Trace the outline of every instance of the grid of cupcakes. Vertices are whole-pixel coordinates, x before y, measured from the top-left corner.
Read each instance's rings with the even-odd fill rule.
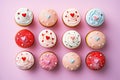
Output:
[[[19,69],[24,70],[28,70],[32,68],[35,62],[35,59],[33,55],[30,51],[26,50],[23,51],[19,52],[18,52],[15,59],[16,64]],[[18,31],[16,35],[15,36],[15,41],[18,46],[25,49],[31,47],[34,43],[35,40],[34,35],[30,30],[26,29],[21,29],[23,30]],[[57,56],[54,52],[48,51],[46,51],[42,53],[39,58],[39,63],[42,68],[46,70],[50,70],[49,71],[54,69],[57,65],[58,64],[58,60]],[[15,21],[18,25],[23,27],[25,28],[31,24],[33,20],[34,16],[33,18],[33,13],[30,9],[26,8],[21,8],[17,10],[15,14]],[[41,46],[45,48],[50,48],[54,46],[55,46],[57,40],[57,36],[56,35],[52,30],[48,29],[46,29],[42,30],[39,34],[38,39]],[[58,19],[57,12],[52,9],[47,9],[42,11],[41,11],[39,16],[39,20],[40,24],[47,28],[51,27],[55,25]]]
[[[81,38],[80,33],[74,30],[68,30],[70,31],[66,31],[63,35],[62,40],[64,46],[69,49],[73,49],[77,48],[80,44],[81,42]],[[56,54],[55,53],[50,51],[46,51],[41,54],[39,59],[39,63],[42,68],[46,70],[52,70],[56,67],[58,63],[58,59]],[[88,33],[86,37],[86,42],[88,46],[94,49],[99,49],[103,47],[105,43],[105,36],[102,32],[98,31],[92,31]],[[65,25],[69,27],[75,27],[78,25],[79,25],[81,18],[80,14],[78,10],[74,8],[70,8],[72,9],[67,9],[67,10],[63,12],[62,19]],[[32,32],[26,29],[22,29],[24,30],[21,30],[16,34],[15,39],[17,45],[23,48],[27,48],[33,45],[34,41],[34,36]],[[39,19],[40,24],[47,28],[51,27],[55,25],[58,19],[57,12],[52,9],[47,9],[40,12]],[[33,66],[34,62],[34,58],[31,52],[27,51],[22,51],[18,53],[16,57],[16,63],[19,68],[23,70],[29,69]],[[56,35],[52,30],[48,29],[45,29],[41,31],[38,38],[40,45],[45,48],[50,48],[54,46],[55,46],[57,39]],[[81,59],[79,55],[77,53],[73,52],[70,52],[64,55],[62,60],[63,64],[64,67],[69,70],[76,70],[80,67],[81,63]],[[92,51],[94,52],[90,52],[88,56],[86,58],[86,63],[90,69],[97,67],[97,69],[93,69],[98,71],[98,67],[100,67],[99,69],[104,66],[105,61],[105,57],[104,56],[101,52],[97,51]],[[24,27],[29,25],[32,23],[33,17],[33,12],[26,8],[19,8],[15,15],[15,20],[17,24]],[[104,21],[104,16],[100,9],[93,9],[88,12],[86,16],[86,22],[91,26],[95,27],[99,27]]]

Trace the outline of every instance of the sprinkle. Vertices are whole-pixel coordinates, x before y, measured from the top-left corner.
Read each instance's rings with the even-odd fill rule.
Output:
[[[25,41],[26,40],[26,36],[22,36],[24,37],[21,37],[21,40]]]
[[[48,33],[48,31],[45,32]]]
[[[17,14],[20,15],[19,11]]]
[[[49,14],[47,14],[46,17],[48,19],[52,16]]]
[[[47,63],[48,66],[50,63],[50,61],[45,62]]]
[[[92,64],[88,65],[91,66],[92,66]]]
[[[44,34],[41,35],[44,36]]]
[[[41,41],[44,42],[44,40]]]
[[[47,57],[49,57],[49,54],[46,54]]]
[[[69,68],[68,64],[66,67],[67,68]]]
[[[99,55],[102,56],[102,54]]]
[[[101,45],[102,44],[98,44],[99,48]]]
[[[29,9],[26,10],[29,11]]]
[[[45,68],[45,66],[42,66],[42,68]]]
[[[104,45],[104,43],[101,44]]]
[[[91,59],[91,55],[89,58]]]
[[[72,64],[76,61],[73,59],[71,59],[70,62]]]
[[[76,65],[76,67],[79,67],[79,65]]]
[[[94,62],[97,63],[100,61],[98,59],[94,59]]]
[[[56,65],[57,63],[58,62],[53,63]]]
[[[22,47],[24,44],[21,44]]]
[[[54,38],[51,39],[54,40]]]
[[[51,43],[54,44],[54,42]]]
[[[100,39],[100,37],[96,36],[95,39],[97,41],[101,40]]]
[[[20,20],[19,16],[18,19],[19,20]]]
[[[43,61],[43,58],[39,59],[42,61]]]
[[[71,70],[74,70],[72,67]]]
[[[49,33],[52,35],[52,32]]]
[[[74,12],[77,13],[77,11]]]

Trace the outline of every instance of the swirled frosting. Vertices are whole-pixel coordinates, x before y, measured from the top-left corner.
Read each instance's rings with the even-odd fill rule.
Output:
[[[104,14],[103,13],[100,9],[94,8],[89,11],[88,12],[86,15],[86,21],[90,26],[97,27],[103,24],[104,20]]]
[[[31,11],[27,8],[22,8],[18,9],[15,15],[15,19],[16,23],[22,26],[26,26],[30,24],[31,23],[33,19],[33,15],[32,11]]]
[[[73,30],[68,30],[70,31],[65,32],[63,36],[63,40],[62,38],[63,42],[63,43],[65,46],[66,47],[70,49],[74,49],[78,47],[80,45],[81,41],[81,37],[79,33],[77,31]]]
[[[16,57],[16,66],[17,64],[18,68],[23,69],[28,69],[32,67],[34,63],[34,59],[33,55],[29,52],[25,51],[21,51],[23,52],[18,53]]]

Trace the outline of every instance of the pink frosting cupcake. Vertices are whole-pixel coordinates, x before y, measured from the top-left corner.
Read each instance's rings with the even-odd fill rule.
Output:
[[[57,66],[58,62],[58,58],[57,57],[53,52],[48,51],[43,53],[42,53],[39,60],[39,63],[42,68],[49,71],[52,70]]]
[[[106,38],[104,34],[100,31],[94,30],[96,31],[93,31],[89,32],[86,36],[86,42],[89,47],[93,49],[99,49],[103,48],[106,42]]]
[[[58,19],[58,17],[56,11],[55,11],[52,9],[44,9],[46,10],[42,10],[39,16],[39,20],[42,25],[46,27],[51,27],[55,25]]]

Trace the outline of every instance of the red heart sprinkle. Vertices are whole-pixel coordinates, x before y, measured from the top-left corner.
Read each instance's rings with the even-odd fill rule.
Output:
[[[41,35],[44,36],[44,34]]]
[[[25,17],[26,17],[26,13],[23,13],[22,16]]]
[[[46,36],[46,39],[49,40],[51,38],[48,36]]]
[[[22,60],[25,61],[26,59],[26,57],[22,57]]]
[[[54,40],[54,38],[51,39]]]
[[[44,40],[41,41],[44,42]]]
[[[74,17],[74,13],[69,14],[73,17]]]

